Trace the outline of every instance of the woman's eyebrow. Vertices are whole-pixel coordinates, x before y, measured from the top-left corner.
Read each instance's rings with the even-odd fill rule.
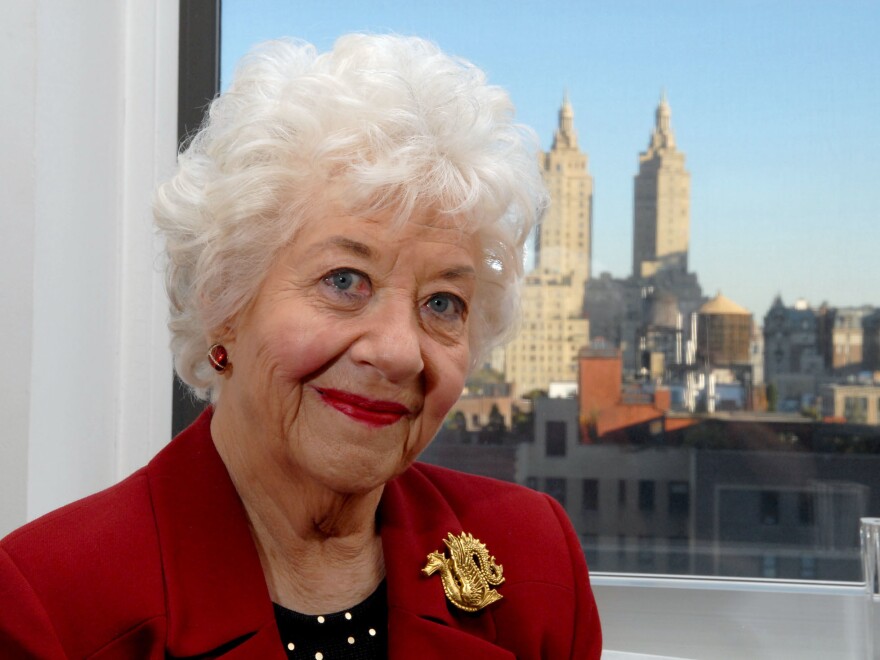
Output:
[[[448,268],[443,270],[438,275],[439,279],[453,280],[472,279],[476,278],[476,270],[471,266],[465,265]]]
[[[350,252],[357,256],[369,259],[373,257],[374,251],[366,244],[341,236],[334,236],[324,242],[324,245],[329,245],[338,247]]]

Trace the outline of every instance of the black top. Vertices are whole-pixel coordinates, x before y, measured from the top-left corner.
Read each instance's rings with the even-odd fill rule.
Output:
[[[373,594],[360,603],[346,610],[323,615],[304,615],[273,603],[276,620],[283,645],[290,660],[384,660],[387,656],[387,635],[388,613],[385,581],[383,580]]]

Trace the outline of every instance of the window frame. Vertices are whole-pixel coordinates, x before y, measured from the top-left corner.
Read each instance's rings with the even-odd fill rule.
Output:
[[[179,7],[177,127],[178,149],[184,144],[190,135],[200,126],[211,101],[220,91],[220,47],[222,35],[221,24],[221,0],[180,0]],[[206,406],[205,402],[196,399],[172,369],[171,377],[173,382],[171,436],[176,436],[194,421]]]

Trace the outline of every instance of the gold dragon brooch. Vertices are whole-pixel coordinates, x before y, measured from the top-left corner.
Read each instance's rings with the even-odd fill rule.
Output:
[[[449,532],[444,542],[450,554],[447,558],[442,551],[428,553],[426,566],[421,571],[430,576],[439,571],[443,588],[447,598],[459,609],[469,612],[475,612],[502,598],[502,595],[492,588],[504,582],[502,565],[496,563],[494,556],[490,556],[486,546],[470,534],[462,532],[458,537]]]

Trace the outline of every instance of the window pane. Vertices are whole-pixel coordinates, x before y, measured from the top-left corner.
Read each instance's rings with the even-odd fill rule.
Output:
[[[760,520],[762,525],[775,525],[779,524],[779,503],[780,495],[778,492],[766,491],[760,492]]]
[[[547,421],[545,426],[546,430],[546,456],[565,456],[566,452],[566,426],[565,422],[557,421]]]
[[[669,483],[668,488],[668,511],[670,515],[685,515],[689,513],[690,509],[690,500],[689,483],[682,481],[674,481]]]
[[[236,60],[256,41],[286,35],[304,38],[325,51],[339,34],[355,30],[419,34],[488,70],[491,81],[509,89],[520,120],[536,129],[541,149],[538,160],[553,203],[529,243],[519,336],[480,366],[423,460],[522,483],[544,491],[564,503],[594,568],[602,570],[795,579],[860,580],[858,518],[880,514],[880,263],[880,197],[874,191],[880,175],[876,33],[880,7],[875,3],[764,3],[743,13],[739,2],[720,0],[701,10],[641,0],[624,11],[582,2],[567,7],[566,21],[550,25],[541,6],[512,5],[508,12],[446,12],[420,3],[346,3],[329,13],[325,4],[223,0],[222,84],[227,85]],[[695,44],[692,34],[724,36]]]
[[[586,479],[582,481],[583,492],[582,499],[582,509],[585,511],[596,511],[599,507],[599,494],[598,485],[599,483],[597,479]]]
[[[814,495],[810,492],[801,492],[798,497],[798,513],[800,525],[812,525],[815,523],[814,502]]]
[[[641,480],[639,481],[638,502],[639,510],[643,512],[653,512],[655,504],[654,501],[654,494],[655,484],[653,481]]]
[[[555,498],[558,502],[564,506],[566,505],[567,497],[566,490],[567,486],[565,478],[554,478],[552,477],[545,480],[545,492],[549,495]]]

